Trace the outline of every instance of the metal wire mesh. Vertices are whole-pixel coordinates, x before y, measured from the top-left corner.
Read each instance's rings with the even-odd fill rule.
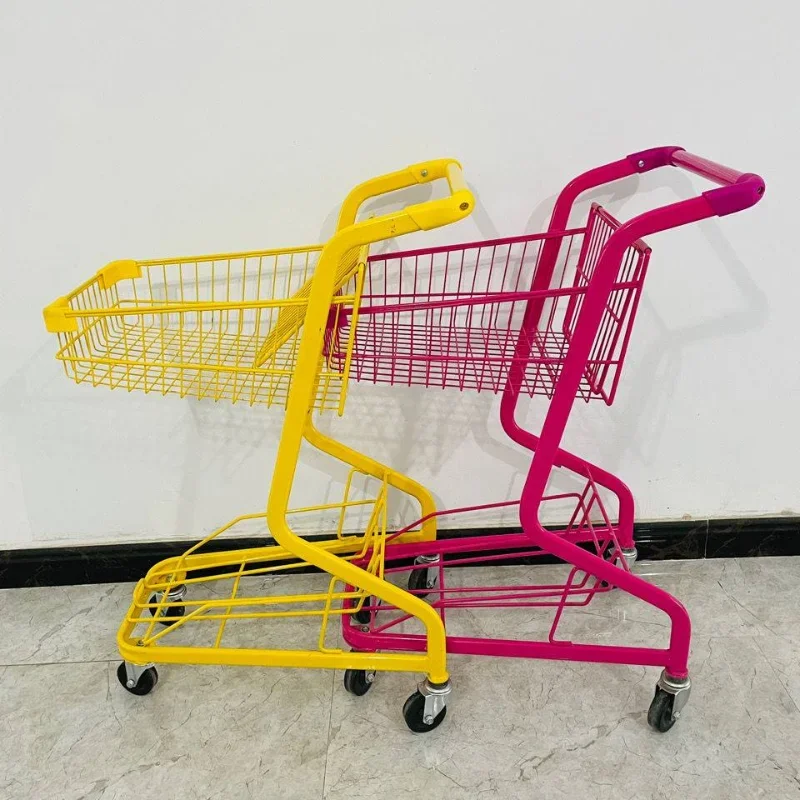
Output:
[[[297,576],[312,566],[279,546],[215,550],[215,540],[251,523],[264,535],[269,535],[264,513],[241,515],[212,533],[181,555],[153,567],[136,589],[126,622],[137,627],[137,636],[143,646],[157,643],[172,644],[176,638],[197,646],[236,646],[236,633],[243,621],[303,618],[320,618],[316,635],[318,648],[324,651],[329,619],[359,613],[368,599],[366,591],[345,586],[333,576],[318,576],[303,584],[304,592],[271,591],[263,580],[287,574]],[[334,539],[318,541],[319,548],[331,550],[345,560],[356,561],[371,575],[384,576],[388,483],[353,469],[347,477],[342,502],[292,509],[286,512],[293,517],[333,513],[338,519]],[[186,599],[172,600],[169,594],[182,587],[190,589]],[[362,533],[352,534],[345,532],[351,521],[360,523]]]
[[[351,315],[343,313],[335,333],[331,363],[344,363],[345,347],[355,330],[350,378],[366,382],[499,392],[505,387],[519,341],[526,345],[520,388],[525,394],[551,396],[566,358],[585,295],[606,242],[620,224],[597,205],[592,206],[586,227],[555,234],[539,234],[461,245],[370,257],[357,323],[353,327]],[[579,387],[579,395],[586,401],[597,397],[612,402],[646,270],[650,249],[638,242],[625,252]],[[554,239],[561,245],[550,289],[531,291],[545,243]],[[537,327],[527,330],[522,323],[529,300],[543,304]]]
[[[286,406],[296,359],[302,321],[308,300],[308,288],[321,248],[310,248],[285,251],[270,251],[159,261],[139,262],[142,277],[120,280],[107,289],[99,278],[90,281],[67,298],[71,310],[82,312],[77,318],[77,332],[61,333],[58,358],[64,362],[67,374],[79,383],[202,398]],[[332,368],[321,353],[315,407],[320,410],[341,409],[346,381],[345,360],[339,360]],[[336,324],[342,309],[357,306],[364,268],[352,252],[346,259],[347,269],[339,276],[344,284],[334,300],[330,319]]]
[[[457,567],[488,567],[506,562],[510,559],[534,561],[550,555],[547,551],[531,545],[505,549],[510,535],[496,534],[497,544],[495,550],[486,547],[482,538],[480,548],[470,549],[470,536],[431,545],[430,553],[438,555],[433,566],[423,563],[388,565],[383,572],[386,576],[407,584],[409,572],[434,569],[437,577],[434,583],[408,591],[425,597],[443,619],[449,618],[448,630],[454,629],[452,613],[460,610],[545,608],[553,611],[553,617],[540,630],[551,642],[555,640],[565,609],[586,606],[598,595],[610,592],[613,587],[570,564],[546,569],[544,582],[532,584],[529,570],[525,569],[523,582],[485,585],[481,583],[482,570],[452,571]],[[619,545],[616,525],[612,522],[595,480],[589,475],[580,491],[543,496],[542,503],[572,508],[568,523],[553,532],[574,542],[580,542],[598,556],[615,563],[623,570],[629,570]],[[390,604],[373,601],[364,605],[362,612],[371,615],[365,631],[376,636],[396,631],[406,637],[406,643],[412,638],[423,639],[420,635],[408,636],[406,625],[414,619]],[[441,512],[442,516],[467,515],[485,508],[500,505],[519,505],[513,501],[505,503],[475,506]],[[391,536],[389,539],[387,557],[391,558]]]

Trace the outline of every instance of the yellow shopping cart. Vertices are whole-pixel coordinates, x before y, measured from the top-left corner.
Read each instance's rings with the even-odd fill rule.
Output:
[[[325,245],[145,261],[115,260],[71,293],[44,308],[46,328],[59,336],[58,358],[71,379],[96,386],[284,407],[285,416],[266,512],[239,516],[178,556],[156,564],[136,586],[132,603],[118,632],[120,682],[131,694],[147,695],[158,681],[155,663],[337,668],[372,676],[376,670],[424,672],[427,678],[404,706],[405,720],[414,731],[429,728],[424,719],[441,721],[449,691],[444,626],[438,613],[426,602],[383,579],[389,488],[413,497],[426,521],[403,541],[435,540],[435,504],[429,492],[415,481],[321,433],[314,424],[313,411],[343,411],[368,247],[379,241],[456,222],[470,214],[475,203],[456,160],[444,159],[419,164],[360,184],[344,199],[335,233]],[[388,603],[414,617],[427,633],[427,649],[419,653],[349,653],[327,639],[329,619],[348,614],[358,621],[369,598]],[[303,441],[351,467],[341,502],[290,510],[290,494]],[[444,178],[449,186],[448,196],[409,206],[404,210],[356,222],[357,210],[368,198]],[[221,550],[217,538],[254,526],[274,537],[274,546]],[[336,533],[330,539],[313,541],[298,536],[300,517],[323,513]],[[287,572],[310,580],[307,592],[282,595],[280,585]],[[318,618],[312,640],[300,647],[285,647],[292,634],[309,632],[304,617]],[[285,627],[266,648],[262,619],[278,620]],[[318,575],[300,576],[313,567],[329,576],[323,584]],[[258,636],[251,636],[251,624],[259,625]],[[264,592],[269,582],[279,591]]]

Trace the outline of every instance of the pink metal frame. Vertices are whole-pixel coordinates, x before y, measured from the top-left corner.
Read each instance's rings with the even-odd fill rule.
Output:
[[[584,173],[567,185],[558,197],[547,233],[529,238],[539,240],[540,248],[530,291],[517,291],[513,300],[524,302],[524,314],[515,336],[513,353],[498,353],[486,344],[485,351],[503,365],[503,379],[500,417],[504,431],[515,442],[533,452],[532,461],[518,506],[522,533],[487,535],[417,544],[390,543],[387,553],[387,574],[411,568],[391,565],[421,555],[439,555],[439,586],[426,592],[444,619],[448,609],[463,607],[550,607],[556,611],[547,641],[482,638],[447,635],[447,648],[452,653],[662,666],[675,680],[687,677],[691,626],[687,611],[676,598],[627,570],[619,550],[633,546],[634,501],[630,490],[621,479],[561,448],[561,440],[575,399],[582,395],[582,384],[594,377],[593,394],[612,402],[649,251],[640,240],[656,233],[713,217],[735,213],[756,204],[764,194],[764,181],[755,174],[739,172],[691,154],[675,146],[643,151]],[[615,227],[603,241],[582,284],[577,305],[570,287],[551,290],[560,252],[578,230],[567,229],[574,201],[587,190],[665,165],[683,168],[720,185],[696,197],[657,208]],[[672,623],[667,649],[577,643],[558,639],[555,633],[565,607],[585,604],[612,585],[667,613]],[[535,339],[555,294],[573,303],[570,315],[578,315],[568,326],[568,348],[564,349],[546,393],[551,400],[539,436],[521,427],[515,419],[520,393],[531,392],[530,361],[547,361]],[[444,565],[485,564],[506,556],[509,550],[520,556],[552,554],[573,567],[565,583],[557,585],[453,588],[446,586]],[[366,604],[372,618],[365,630],[354,625],[349,615],[342,615],[345,642],[357,650],[424,650],[425,636],[388,631],[406,619],[397,615],[380,625],[387,608]],[[621,311],[609,301],[615,291],[633,297],[628,324],[612,326],[611,336],[619,342],[618,361],[609,387],[603,383],[609,364],[596,357],[610,309]],[[396,383],[418,383],[409,367],[408,375],[378,374],[379,351],[363,351],[360,366],[357,346],[354,358],[355,378]],[[583,491],[573,495],[547,496],[546,487],[554,466],[570,470],[586,482]],[[554,532],[540,523],[540,511],[547,502],[569,499],[576,505],[568,526]],[[411,299],[426,320],[440,309],[488,302],[462,295]],[[617,500],[616,524],[612,522],[597,487],[609,490]],[[634,278],[624,274],[625,259],[632,252],[640,253],[641,268]],[[476,510],[517,505],[513,501],[452,510],[440,514],[468,513]],[[372,313],[392,313],[390,297]],[[459,388],[497,389],[497,385],[475,385],[475,379]],[[433,253],[435,249],[401,254],[405,259]],[[375,372],[357,373],[372,358]],[[361,324],[370,325],[369,299],[366,306]],[[589,247],[590,232],[584,228],[583,248]],[[494,294],[490,303],[508,301],[507,297]],[[463,253],[470,244],[450,248]],[[398,304],[408,289],[394,299]],[[583,253],[579,265],[588,263]]]

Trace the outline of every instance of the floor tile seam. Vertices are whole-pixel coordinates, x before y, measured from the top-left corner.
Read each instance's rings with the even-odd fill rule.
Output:
[[[320,800],[324,800],[326,792],[327,779],[331,740],[332,720],[333,709],[336,681],[338,670],[331,670],[331,686],[330,695],[329,714],[326,732],[326,740],[325,759],[323,767],[323,776],[321,788]]]
[[[794,698],[782,681],[771,660],[764,651],[758,640],[761,637],[752,636],[751,638],[757,649],[764,659],[768,666],[773,676],[792,704],[800,714],[800,705]]]
[[[36,667],[41,666],[73,666],[85,664],[112,664],[117,663],[120,659],[90,659],[59,661],[44,661],[28,662],[6,663],[0,663],[0,668]]]

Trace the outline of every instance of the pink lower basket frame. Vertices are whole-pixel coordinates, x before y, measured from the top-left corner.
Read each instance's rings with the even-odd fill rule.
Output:
[[[508,286],[463,289],[431,291],[417,281],[391,295],[371,296],[368,274],[357,330],[350,378],[371,382],[501,391],[500,420],[506,435],[533,454],[520,500],[438,512],[446,515],[517,505],[522,532],[474,536],[414,544],[391,542],[403,532],[419,528],[420,520],[391,537],[386,552],[387,573],[434,568],[438,571],[439,586],[415,591],[429,596],[443,618],[451,608],[542,606],[556,609],[546,641],[447,635],[447,653],[661,666],[668,683],[687,686],[691,623],[685,607],[672,595],[631,572],[621,554],[633,550],[634,499],[628,486],[617,477],[560,447],[563,435],[575,398],[613,400],[650,251],[641,239],[666,230],[743,210],[760,201],[766,187],[760,176],[731,169],[673,147],[661,147],[639,152],[582,174],[567,185],[557,199],[547,233],[370,258],[370,275],[390,258],[417,264],[441,252],[465,254],[471,249],[537,241],[538,249],[530,287]],[[585,605],[597,594],[615,587],[665,612],[671,621],[669,647],[659,648],[580,643],[556,638],[557,627],[566,606]],[[586,227],[572,230],[567,226],[574,202],[585,191],[663,166],[682,167],[719,185],[697,196],[655,209],[620,224],[594,206]],[[551,554],[572,567],[566,582],[556,585],[447,587],[444,566],[489,564],[510,554],[529,557]],[[405,618],[397,615],[383,623],[390,608],[366,602],[362,610],[370,613],[368,625],[342,614],[343,638],[355,650],[425,650],[425,635],[393,631]],[[567,469],[585,481],[583,491],[572,495],[576,508],[568,526],[549,531],[540,521],[540,512],[547,502],[566,499],[545,494],[549,478],[555,467]],[[518,425],[516,411],[520,394],[544,394],[551,399],[539,436]],[[575,284],[553,286],[557,265],[576,233],[584,236]],[[591,224],[599,217],[613,226],[599,242],[591,243]],[[616,498],[616,522],[612,522],[601,499],[603,489]],[[448,326],[433,322],[437,312],[451,323],[462,315],[451,336],[442,333]],[[330,331],[328,358],[336,360],[338,331]],[[558,301],[571,306],[555,320],[551,311]],[[499,326],[501,304],[517,304]],[[639,272],[630,272],[631,253],[639,253]],[[615,294],[629,298],[624,311],[614,304]],[[479,308],[490,325],[472,325]],[[544,330],[560,350],[536,336]],[[492,365],[481,372],[474,365],[482,360]],[[406,566],[421,557],[427,561]]]

